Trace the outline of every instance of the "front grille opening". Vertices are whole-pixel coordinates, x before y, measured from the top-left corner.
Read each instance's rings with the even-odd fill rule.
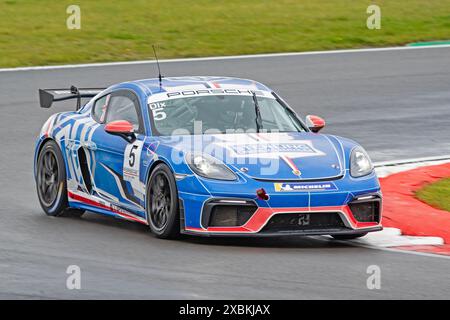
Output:
[[[262,230],[262,232],[271,232],[311,230],[330,230],[339,229],[341,230],[346,227],[338,213],[334,212],[325,212],[321,213],[297,213],[277,214],[273,216]]]
[[[256,211],[257,207],[252,205],[243,206],[233,205],[216,205],[212,208],[210,222],[209,226],[215,227],[222,226],[241,226],[245,224],[250,218],[255,211]]]
[[[353,215],[358,222],[375,222],[380,223],[380,201],[372,201],[370,202],[361,202],[349,203],[350,210],[351,210]]]

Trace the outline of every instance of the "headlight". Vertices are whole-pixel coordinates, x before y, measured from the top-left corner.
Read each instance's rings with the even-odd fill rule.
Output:
[[[350,173],[352,177],[359,177],[364,176],[370,174],[373,170],[373,166],[371,161],[369,157],[364,149],[360,147],[355,147],[357,148],[354,148],[351,154],[350,161]]]
[[[227,166],[217,159],[211,156],[205,154],[197,153],[188,153],[186,156],[186,160],[190,168],[197,174],[203,177],[212,179],[225,180],[237,180],[237,177]]]

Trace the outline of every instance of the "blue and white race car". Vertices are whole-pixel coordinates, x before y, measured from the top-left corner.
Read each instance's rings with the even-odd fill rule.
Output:
[[[36,145],[34,171],[39,201],[44,211],[51,216],[71,215],[80,216],[87,210],[148,225],[155,235],[162,238],[172,238],[182,234],[209,236],[271,236],[294,235],[330,235],[338,239],[352,239],[381,229],[381,197],[380,186],[369,157],[363,148],[351,140],[318,132],[326,124],[321,118],[309,115],[304,122],[273,90],[256,81],[223,77],[173,77],[125,82],[104,89],[39,89],[41,107],[49,108],[54,101],[77,99],[77,111],[53,114],[43,126]],[[87,105],[81,106],[81,98],[91,98]]]

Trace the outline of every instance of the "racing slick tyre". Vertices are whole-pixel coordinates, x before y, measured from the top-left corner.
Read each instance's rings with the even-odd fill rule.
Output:
[[[66,174],[64,162],[61,152],[58,146],[53,140],[49,140],[43,146],[38,156],[36,167],[36,182],[38,198],[41,206],[45,213],[50,216],[70,216],[81,217],[85,210],[71,208],[68,206]]]
[[[161,163],[156,166],[148,179],[146,195],[146,209],[148,222],[151,230],[158,238],[169,239],[178,237],[180,232],[179,231],[180,220],[178,202],[178,193],[175,179],[171,171],[167,165]]]
[[[332,235],[333,238],[337,240],[350,240],[362,237],[366,235],[367,235],[367,231],[366,233],[355,234],[345,235]]]

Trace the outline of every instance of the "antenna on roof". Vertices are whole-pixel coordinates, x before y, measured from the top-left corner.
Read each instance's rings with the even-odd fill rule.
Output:
[[[158,71],[158,75],[160,88],[162,88],[162,77],[159,62],[156,52],[155,46],[153,44],[152,46],[154,53],[157,65]]]

